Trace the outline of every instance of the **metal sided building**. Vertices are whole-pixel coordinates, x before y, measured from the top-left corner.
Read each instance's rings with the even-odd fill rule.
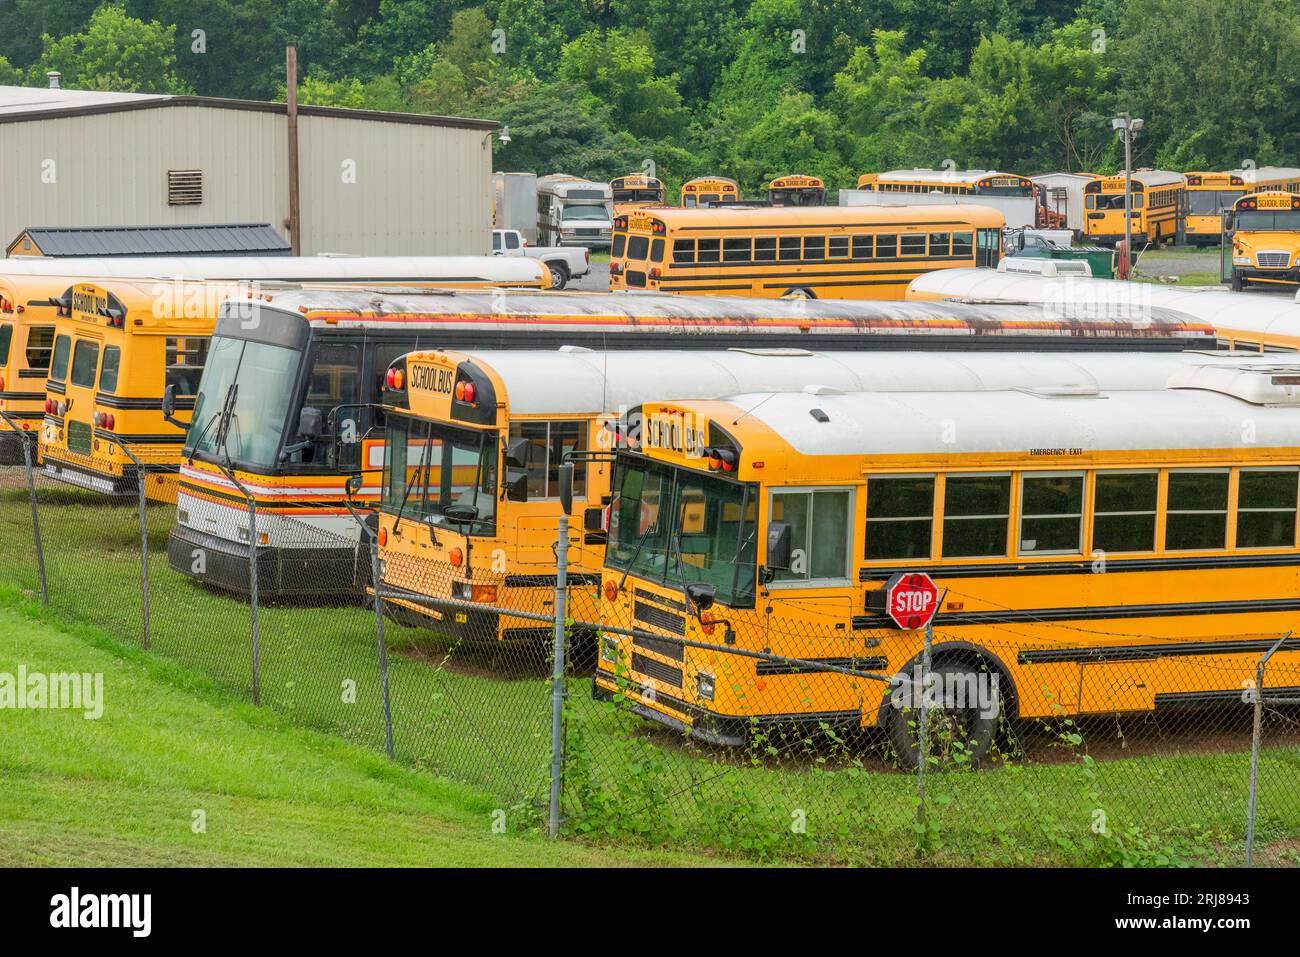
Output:
[[[215,98],[0,86],[0,240],[7,243],[30,227],[94,227],[270,223],[287,240],[290,210],[289,125],[286,104]],[[484,120],[299,105],[298,109],[299,205],[301,254],[486,255],[490,248],[492,134],[499,124]]]

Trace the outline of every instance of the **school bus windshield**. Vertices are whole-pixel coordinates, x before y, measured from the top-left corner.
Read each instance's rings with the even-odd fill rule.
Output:
[[[706,583],[716,586],[716,601],[731,606],[745,606],[753,603],[756,572],[757,487],[632,456],[621,456],[612,487],[606,564],[649,581],[683,590],[687,584]]]
[[[1239,210],[1236,216],[1235,230],[1240,231],[1300,231],[1300,210]]]
[[[1193,215],[1211,215],[1216,216],[1233,207],[1234,203],[1243,195],[1244,189],[1234,190],[1188,190],[1188,212]]]
[[[390,413],[387,422],[384,468],[384,483],[380,505],[381,511],[471,535],[493,535],[495,530],[496,472],[496,444],[494,435]],[[450,506],[460,506],[463,514],[450,516],[446,514]]]
[[[265,469],[277,465],[287,415],[302,354],[293,348],[219,336],[212,339],[201,389],[197,397],[185,451],[211,456]]]

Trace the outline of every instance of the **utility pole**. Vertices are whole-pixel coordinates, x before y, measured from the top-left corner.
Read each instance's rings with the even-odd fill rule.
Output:
[[[1125,154],[1125,182],[1124,223],[1125,229],[1124,254],[1126,261],[1124,265],[1124,279],[1131,279],[1132,245],[1131,213],[1132,209],[1132,139],[1145,123],[1141,118],[1134,118],[1127,111],[1114,117],[1111,125],[1123,139]]]
[[[286,92],[287,108],[289,213],[287,223],[292,255],[301,256],[298,130],[297,77],[297,59],[296,46],[291,44],[286,47]]]

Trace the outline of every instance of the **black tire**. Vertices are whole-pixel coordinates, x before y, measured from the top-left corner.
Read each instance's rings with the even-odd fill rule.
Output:
[[[996,738],[1005,702],[1000,686],[1000,674],[986,664],[955,660],[941,660],[932,666],[931,673],[937,676],[941,703],[946,680],[957,679],[968,681],[972,675],[977,681],[988,676],[999,676],[999,693],[991,714],[977,708],[931,707],[927,715],[927,733],[931,754],[939,757],[939,768],[959,766],[978,767],[987,755]],[[904,768],[916,768],[920,759],[919,728],[919,710],[915,708],[899,708],[890,704],[888,708],[888,731],[891,742]],[[956,750],[963,755],[959,761],[952,757],[952,742],[961,742]]]
[[[1243,292],[1247,281],[1239,270],[1234,269],[1231,276],[1230,285],[1231,290],[1237,292]]]
[[[568,272],[567,268],[563,263],[557,262],[547,262],[547,266],[551,274],[552,284],[551,288],[557,290],[562,290],[566,287],[568,279]]]
[[[781,298],[786,299],[797,299],[810,300],[818,298],[812,290],[805,287],[791,287],[784,292]]]

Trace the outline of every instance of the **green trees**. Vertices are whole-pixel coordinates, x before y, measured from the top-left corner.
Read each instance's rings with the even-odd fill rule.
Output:
[[[29,72],[29,80],[34,85],[44,85],[46,71],[60,70],[65,85],[82,89],[164,93],[187,92],[188,87],[175,72],[175,26],[144,22],[128,16],[123,8],[115,5],[106,5],[93,12],[83,32],[69,34],[56,39],[48,35],[42,36],[43,52]]]
[[[833,188],[849,184],[863,171],[920,165],[986,166],[1019,172],[1113,168],[1118,156],[1109,118],[1124,108],[1143,116],[1147,127],[1137,142],[1137,161],[1180,168],[1299,162],[1300,121],[1300,3],[1295,0],[766,0],[680,0],[657,4],[631,0],[0,0],[0,82],[43,83],[46,69],[60,69],[66,86],[266,98],[283,95],[283,45],[298,44],[302,101],[364,108],[482,116],[509,122],[514,141],[496,157],[499,166],[604,176],[642,168],[650,160],[670,187],[705,172],[732,175],[751,193],[773,176],[793,171],[822,175]]]

